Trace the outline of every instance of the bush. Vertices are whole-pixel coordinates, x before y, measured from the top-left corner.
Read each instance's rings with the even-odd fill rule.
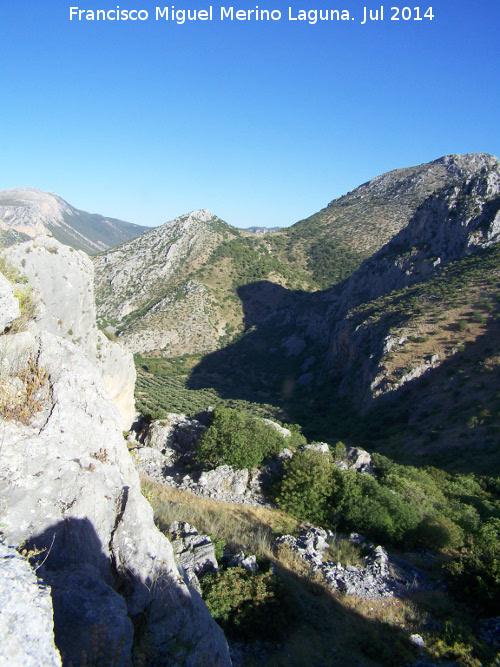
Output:
[[[251,469],[261,464],[265,457],[279,452],[285,445],[284,439],[275,428],[243,412],[227,408],[219,407],[214,410],[211,424],[199,442],[196,458],[199,462],[212,467],[227,464],[241,469],[246,468]]]
[[[276,640],[281,638],[293,620],[295,607],[279,580],[271,572],[263,573],[253,573],[241,567],[237,567],[205,576],[202,582],[204,599],[211,614],[228,635],[236,639],[245,641],[260,640]]]
[[[296,517],[314,522],[325,522],[328,512],[327,500],[331,496],[335,479],[335,470],[323,453],[312,450],[304,450],[296,453],[293,458],[285,462],[285,474],[281,482],[276,499],[279,507]]]
[[[354,529],[378,540],[391,543],[402,541],[409,532],[416,528],[422,518],[417,509],[404,501],[400,494],[385,486],[369,475],[349,470],[340,473],[339,478],[340,483],[335,487],[332,499],[333,518],[341,525],[348,529]]]
[[[469,536],[467,547],[463,549],[458,559],[447,566],[447,570],[456,593],[469,602],[473,600],[475,604],[483,614],[496,614],[500,606],[500,518],[491,518],[482,525],[475,537]]]

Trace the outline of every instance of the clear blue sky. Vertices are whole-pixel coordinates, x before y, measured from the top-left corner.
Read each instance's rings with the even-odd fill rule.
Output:
[[[4,0],[0,4],[0,189],[25,185],[55,192],[78,208],[147,225],[157,225],[196,208],[207,208],[235,226],[288,225],[323,208],[329,201],[386,170],[428,162],[448,153],[485,152],[500,155],[500,40],[500,1],[492,0],[434,0],[434,20],[391,21],[391,6],[406,7],[406,2],[384,4],[384,20],[361,25],[365,0],[284,2],[277,0],[212,4],[214,20],[179,23],[155,19],[155,6],[202,11],[211,5],[197,0],[156,4],[146,0],[81,0],[18,0],[9,4]],[[149,12],[148,21],[69,21],[70,6],[88,9],[117,9],[141,9]],[[220,5],[237,9],[274,9],[282,12],[281,21],[220,21]],[[300,9],[348,9],[352,21],[289,21],[288,6],[296,17]],[[420,4],[421,17],[430,5]],[[367,4],[368,9],[380,9],[380,4]]]

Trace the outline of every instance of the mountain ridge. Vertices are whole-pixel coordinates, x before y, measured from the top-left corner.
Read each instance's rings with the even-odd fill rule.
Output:
[[[4,244],[8,245],[12,242],[27,240],[38,235],[50,235],[66,245],[83,250],[89,254],[111,247],[146,232],[149,228],[98,214],[92,214],[74,207],[54,192],[43,192],[36,188],[17,188],[0,191],[0,225]]]

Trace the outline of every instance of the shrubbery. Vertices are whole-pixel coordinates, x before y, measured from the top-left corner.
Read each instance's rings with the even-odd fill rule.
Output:
[[[276,640],[281,638],[294,618],[293,610],[296,605],[290,604],[289,595],[276,576],[271,573],[254,573],[241,567],[231,567],[224,571],[207,575],[202,582],[204,599],[213,617],[229,635],[239,640],[249,641],[256,640]]]
[[[461,565],[463,572],[471,568],[478,550],[483,555],[491,552],[491,546],[485,547],[485,527],[500,519],[500,500],[496,488],[485,488],[474,475],[452,475],[434,468],[421,469],[396,464],[385,457],[374,454],[373,459],[377,474],[376,478],[351,470],[341,470],[323,455],[316,452],[304,451],[296,454],[285,466],[285,472],[275,495],[280,507],[299,518],[346,530],[355,530],[374,540],[409,547],[420,545],[435,549],[462,547],[467,537],[475,536],[476,550],[468,550],[469,556]],[[493,557],[481,555],[481,562],[494,561]],[[491,574],[493,565],[486,567]],[[500,586],[500,573],[497,580]]]
[[[309,450],[304,450],[296,453],[294,457],[285,463],[285,474],[280,486],[277,496],[277,501],[280,507],[296,517],[314,522],[324,522],[328,515],[328,499],[333,492],[334,478],[334,469],[330,464],[326,456],[320,452]]]
[[[272,426],[245,413],[232,409],[219,407],[214,410],[211,424],[201,439],[198,447],[196,456],[199,462],[212,467],[227,464],[241,469],[246,468],[251,469],[261,464],[265,457],[277,453],[286,446],[285,438]]]

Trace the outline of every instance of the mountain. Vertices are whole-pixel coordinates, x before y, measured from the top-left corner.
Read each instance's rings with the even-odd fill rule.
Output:
[[[287,229],[262,236],[249,235],[203,213],[194,212],[130,242],[94,258],[101,325],[113,326],[125,346],[145,356],[138,367],[140,392],[151,405],[178,410],[202,409],[210,391],[210,401],[243,401],[246,406],[261,405],[267,414],[302,423],[309,435],[323,439],[343,438],[398,448],[411,458],[431,448],[441,456],[447,441],[439,439],[441,415],[456,420],[456,444],[468,443],[468,453],[494,436],[498,410],[495,387],[499,364],[492,341],[497,340],[497,297],[500,220],[500,164],[493,155],[449,155],[428,164],[383,174],[334,202],[314,216]],[[314,247],[335,247],[325,264],[318,264]],[[417,407],[424,428],[417,437],[411,415]],[[434,394],[444,395],[442,413],[433,412]],[[474,464],[483,469],[487,462],[476,455]],[[427,384],[434,393],[428,399],[421,389]],[[186,354],[196,355],[178,362],[173,357]],[[455,451],[450,465],[461,465]],[[320,276],[328,288],[319,290]],[[461,404],[460,417],[452,411]],[[474,392],[482,401],[470,401]]]
[[[417,210],[438,193],[457,189],[456,197],[472,197],[463,191],[464,183],[482,175],[493,180],[482,184],[484,201],[498,176],[498,159],[484,154],[446,156],[428,164],[392,171],[375,178],[330,204],[315,215],[279,232],[257,235],[232,227],[207,211],[194,211],[94,258],[100,325],[114,327],[132,352],[150,353],[158,349],[164,357],[215,350],[279,310],[290,309],[290,301],[303,300],[304,293],[319,292],[303,312],[308,312],[310,330],[318,320],[313,312],[317,303],[334,317],[341,317],[335,302],[342,298],[351,305],[363,300],[362,292],[373,278],[362,281],[359,276],[347,286],[341,285],[361,264],[393,239],[402,244],[415,243],[410,236],[426,225],[423,211],[420,222],[412,222]],[[329,329],[321,312],[318,325],[326,336]],[[447,261],[441,252],[432,260],[432,250],[426,265],[440,257],[440,261]],[[437,209],[425,215],[438,219],[442,212]],[[365,298],[377,296],[372,285]],[[409,226],[408,239],[402,232]],[[435,245],[443,239],[437,234]]]
[[[285,256],[297,265],[302,264],[318,287],[325,289],[341,282],[360,266],[362,261],[369,257],[407,226],[417,209],[426,199],[442,189],[453,185],[459,187],[462,180],[476,174],[498,170],[498,158],[485,154],[446,155],[432,162],[413,167],[393,170],[376,177],[343,196],[331,202],[319,212],[282,231],[283,245],[286,249]]]
[[[283,228],[281,227],[270,227],[272,228],[265,227],[251,226],[253,227],[244,228],[243,231],[249,232],[255,234],[265,234],[271,232],[279,231]]]
[[[0,191],[0,228],[4,245],[9,245],[14,242],[24,241],[39,235],[51,235],[64,244],[92,253],[114,246],[142,234],[150,228],[95,214],[91,214],[73,207],[60,197],[50,192],[45,193],[35,188],[15,188],[13,189]]]
[[[223,242],[241,235],[238,230],[229,226],[207,210],[197,210],[158,227],[137,238],[96,256],[94,260],[98,314],[101,326],[115,327],[120,331],[123,344],[132,351],[148,352],[160,349],[169,354],[206,351],[217,347],[219,337],[224,335],[224,322],[220,321],[214,308],[215,295],[210,286],[199,279],[199,269],[206,264],[214,250]]]

